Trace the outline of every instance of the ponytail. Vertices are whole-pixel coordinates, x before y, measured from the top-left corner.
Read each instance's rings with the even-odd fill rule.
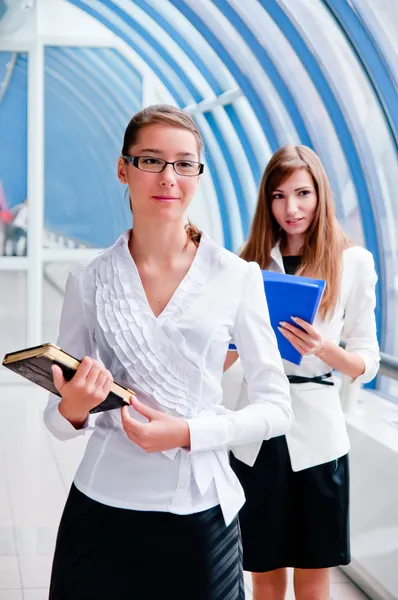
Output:
[[[185,227],[189,239],[197,246],[199,245],[201,238],[201,233],[199,229],[188,219],[188,223]]]

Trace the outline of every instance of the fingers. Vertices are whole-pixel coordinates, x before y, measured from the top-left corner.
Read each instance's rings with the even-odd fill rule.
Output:
[[[86,356],[82,360],[78,368],[74,377],[76,383],[80,382],[85,381],[91,369],[93,362],[91,358]]]
[[[99,380],[104,370],[102,366],[95,361],[93,361],[91,368],[86,378],[86,384],[92,389],[97,388],[101,388],[104,382],[100,384]]]
[[[111,374],[108,370],[101,368],[96,381],[96,387],[100,389],[104,389],[106,385],[110,390],[110,388],[113,382],[113,378]]]
[[[74,383],[81,386],[87,386],[92,390],[103,387],[109,378],[113,376],[98,362],[88,357],[84,357],[74,377]]]
[[[80,365],[71,381],[68,383],[68,387],[74,390],[74,393],[78,392],[92,396],[94,401],[97,400],[98,404],[108,396],[113,382],[113,378],[110,372],[104,368],[102,364],[86,356],[82,360]]]
[[[299,352],[303,355],[312,354],[314,350],[313,350],[311,346],[307,344],[304,340],[300,338],[286,328],[277,327],[278,329],[284,336],[295,348]]]
[[[279,323],[282,327],[282,328],[287,330],[300,339],[305,340],[306,340],[310,337],[308,333],[294,326],[287,322],[283,321]]]
[[[313,338],[317,340],[320,340],[322,336],[321,335],[317,328],[312,325],[306,321],[305,321],[299,317],[289,317],[296,323],[301,327]],[[300,332],[303,329],[299,329]]]
[[[131,436],[135,436],[137,439],[141,437],[144,431],[146,424],[138,421],[131,416],[128,409],[128,405],[121,408],[121,416],[123,427],[125,431],[129,436],[132,440]]]
[[[145,417],[150,421],[157,418],[161,418],[164,414],[162,412],[151,408],[140,402],[135,396],[131,396],[131,406],[139,413]]]
[[[58,365],[52,365],[52,369],[54,384],[58,392],[60,392],[66,382],[63,376],[63,373],[61,369]]]
[[[315,328],[309,323],[301,318],[292,316],[291,319],[295,322],[306,331],[311,334],[316,334],[317,332]]]
[[[107,397],[111,390],[111,389],[113,382],[113,378],[110,372],[108,371],[105,372],[106,376],[106,379],[102,387],[103,391],[105,397]]]

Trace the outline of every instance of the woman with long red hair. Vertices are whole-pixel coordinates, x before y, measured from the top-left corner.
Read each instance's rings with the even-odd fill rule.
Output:
[[[287,584],[286,567],[293,567],[296,600],[329,600],[329,567],[350,563],[349,530],[349,442],[338,391],[332,373],[337,371],[355,380],[370,382],[378,371],[379,357],[374,311],[376,275],[372,255],[349,241],[336,220],[331,188],[320,159],[310,148],[303,146],[285,146],[274,154],[267,166],[260,185],[259,198],[250,234],[241,256],[248,261],[255,261],[264,269],[323,279],[328,282],[314,326],[292,315],[297,327],[285,322],[280,323],[280,331],[303,356],[300,366],[283,360],[289,380],[295,421],[287,434],[262,443],[232,450],[231,463],[245,490],[246,502],[240,514],[245,570],[253,572],[254,600],[284,600]],[[225,367],[231,365],[238,355],[230,352]],[[245,389],[243,385],[239,405],[244,405]],[[341,339],[346,342],[345,349],[339,346]]]

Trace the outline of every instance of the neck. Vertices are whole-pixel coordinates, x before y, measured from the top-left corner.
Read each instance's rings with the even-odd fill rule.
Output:
[[[286,235],[286,241],[283,245],[282,251],[282,255],[287,256],[298,256],[302,254],[302,250],[304,245],[305,237],[304,235]]]
[[[144,222],[135,219],[133,229],[130,236],[129,247],[131,254],[136,264],[149,263],[153,263],[165,265],[170,265],[190,246],[184,226],[183,222],[162,223]]]

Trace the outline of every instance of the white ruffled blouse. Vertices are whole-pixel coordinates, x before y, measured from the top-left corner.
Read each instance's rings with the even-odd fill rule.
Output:
[[[249,443],[285,434],[293,419],[288,383],[270,324],[260,269],[256,263],[248,263],[218,246],[204,232],[191,267],[162,313],[156,318],[148,302],[138,271],[128,250],[129,231],[110,248],[94,259],[91,263],[72,272],[68,279],[61,319],[58,346],[79,359],[86,355],[100,360],[113,374],[115,381],[134,390],[140,400],[157,409],[186,419],[190,429],[191,446],[189,451],[179,448],[149,455],[127,437],[122,427],[119,409],[89,417],[83,429],[77,430],[58,412],[59,398],[51,394],[44,416],[46,425],[57,438],[64,440],[93,431],[74,481],[80,490],[93,499],[111,506],[132,509],[191,514],[220,504],[227,524],[231,522],[245,501],[243,491],[229,464],[227,446]],[[248,382],[250,405],[235,413],[222,406],[222,373],[227,350],[232,339],[237,344]],[[137,419],[146,421],[130,407],[131,414]]]

